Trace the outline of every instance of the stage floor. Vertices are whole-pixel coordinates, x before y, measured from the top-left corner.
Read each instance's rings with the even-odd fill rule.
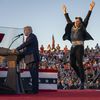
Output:
[[[10,94],[11,95],[3,94],[5,95],[0,95],[0,100],[100,100],[100,90],[60,90],[58,91],[41,91],[37,94],[22,94],[12,95]]]

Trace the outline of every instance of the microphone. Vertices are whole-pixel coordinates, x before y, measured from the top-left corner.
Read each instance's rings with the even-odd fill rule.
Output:
[[[25,34],[22,33],[16,36],[14,37],[19,37]]]
[[[18,35],[13,38],[14,39],[9,46],[9,50],[10,48],[15,41],[21,36],[25,34],[22,33]]]

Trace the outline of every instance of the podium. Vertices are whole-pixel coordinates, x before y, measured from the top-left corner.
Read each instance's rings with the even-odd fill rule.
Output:
[[[12,53],[10,49],[6,48],[0,47],[0,56],[5,56],[7,60],[8,70],[6,82],[6,86],[13,90],[14,91],[16,92],[14,93],[21,94],[19,93],[24,93],[24,91],[20,76],[20,72],[18,71],[19,69],[18,68],[17,61],[18,53],[16,52],[17,53]]]

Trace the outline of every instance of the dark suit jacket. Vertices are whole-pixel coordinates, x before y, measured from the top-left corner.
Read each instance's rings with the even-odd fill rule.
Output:
[[[67,12],[65,15],[65,17],[68,23],[65,28],[65,34],[63,36],[63,40],[67,40],[66,39],[70,41],[71,43],[71,30],[74,24],[75,23],[71,21],[69,16]],[[92,36],[86,31],[86,26],[87,28],[88,23],[91,13],[91,11],[89,11],[86,17],[82,23],[84,28],[84,30],[82,30],[82,31],[84,35],[84,41],[87,40],[93,40]]]
[[[39,63],[39,59],[40,61],[39,56],[38,42],[37,37],[33,34],[32,33],[27,37],[26,42],[25,42],[18,47],[17,48],[18,52],[19,51],[23,49],[22,55],[23,53],[25,58],[26,57],[28,56],[28,58],[30,54],[31,56],[30,55],[32,61],[33,58],[33,61],[33,62],[38,63]],[[30,62],[30,59],[27,59],[27,62]],[[32,56],[33,55],[33,57]]]

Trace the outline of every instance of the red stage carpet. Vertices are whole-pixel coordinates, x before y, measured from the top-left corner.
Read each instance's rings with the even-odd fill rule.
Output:
[[[51,92],[47,91],[49,92],[43,91],[38,92],[40,93],[33,95],[35,94],[28,94],[14,95],[0,95],[0,100],[100,100],[100,90],[58,90],[60,91]]]

